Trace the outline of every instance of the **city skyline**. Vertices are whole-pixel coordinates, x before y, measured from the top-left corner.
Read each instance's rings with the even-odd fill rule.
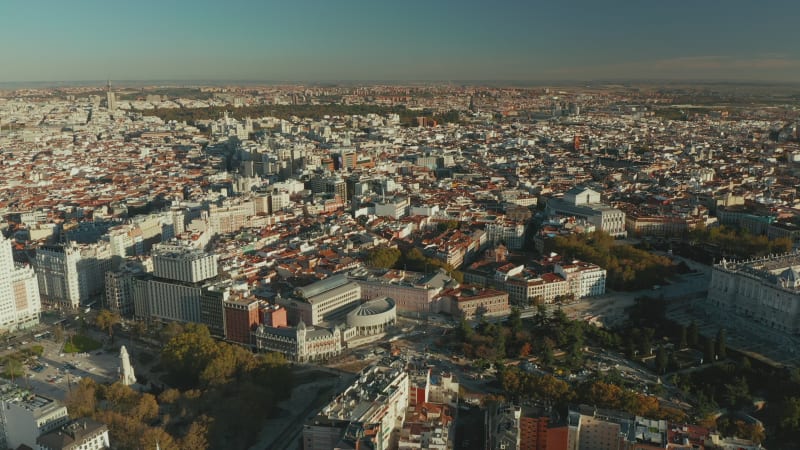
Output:
[[[567,5],[507,1],[500,3],[443,1],[430,4],[414,1],[390,4],[357,0],[337,3],[236,1],[223,7],[207,1],[175,1],[165,6],[153,1],[114,5],[89,0],[68,3],[49,1],[33,4],[17,1],[6,2],[0,15],[0,38],[9,43],[0,50],[0,59],[10,62],[0,74],[0,82],[47,82],[109,79],[138,81],[157,80],[206,81],[442,81],[483,80],[528,82],[562,80],[700,80],[790,82],[800,80],[800,30],[791,22],[800,12],[800,5],[782,0],[770,1],[768,5],[742,1],[710,1],[697,4],[641,4],[627,1],[608,4],[580,1]]]
[[[0,448],[231,449],[262,448],[501,449],[642,448],[705,448],[790,449],[800,436],[800,195],[800,84],[774,81],[453,81],[220,81],[198,71],[199,81],[123,81],[161,68],[131,59],[132,72],[110,67],[104,81],[0,82],[0,354]],[[670,45],[647,45],[656,76],[695,66],[686,77],[734,68],[741,77],[773,66],[791,74],[791,56],[743,63],[744,50],[716,58],[669,54]],[[72,31],[61,40],[88,58],[108,58],[90,49],[105,44],[120,62],[136,52],[111,51],[129,40],[121,24],[115,39],[96,38],[117,25],[120,9],[83,18],[88,40],[79,46]],[[596,74],[644,74],[639,53],[627,62],[601,55],[580,60]],[[215,34],[233,61],[257,45]],[[187,40],[185,46],[163,46],[177,56],[162,67],[180,69],[182,48],[209,44]],[[490,69],[488,49],[501,48],[501,35],[470,60]],[[43,39],[8,46],[40,57]],[[329,47],[316,53],[332,60],[354,49]],[[54,7],[47,15],[74,26],[81,24]],[[521,44],[497,58],[527,54]],[[549,73],[574,70],[552,62]],[[623,47],[598,42],[590,50]],[[302,76],[286,65],[284,75]]]

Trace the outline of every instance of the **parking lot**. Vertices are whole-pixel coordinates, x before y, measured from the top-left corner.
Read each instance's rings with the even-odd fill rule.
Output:
[[[83,377],[90,377],[101,384],[115,381],[118,376],[119,359],[116,351],[97,350],[91,353],[63,353],[63,344],[56,344],[52,339],[42,339],[37,341],[28,342],[27,345],[20,344],[17,349],[28,347],[35,345],[41,345],[44,349],[42,356],[37,358],[30,358],[25,368],[25,376],[16,380],[17,384],[28,388],[40,394],[60,400],[64,399],[69,390]],[[6,349],[3,353],[7,354],[12,352]]]

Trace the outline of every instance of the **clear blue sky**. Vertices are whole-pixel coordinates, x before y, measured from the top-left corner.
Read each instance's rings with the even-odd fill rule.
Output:
[[[800,0],[553,0],[545,2],[534,0],[368,0],[215,0],[0,0],[0,81],[145,80],[252,80],[317,81],[340,80],[490,80],[705,79],[778,81],[800,81]]]

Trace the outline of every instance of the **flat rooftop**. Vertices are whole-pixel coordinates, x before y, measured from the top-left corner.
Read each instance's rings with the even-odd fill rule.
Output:
[[[323,293],[345,285],[350,282],[350,281],[345,274],[339,274],[311,284],[310,285],[298,288],[295,291],[298,295],[306,299],[316,296]]]

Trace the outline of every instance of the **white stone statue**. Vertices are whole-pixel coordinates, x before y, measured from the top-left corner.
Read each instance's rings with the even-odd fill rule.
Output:
[[[120,379],[122,383],[129,386],[137,382],[134,371],[131,365],[129,355],[125,346],[123,345],[120,349]]]

